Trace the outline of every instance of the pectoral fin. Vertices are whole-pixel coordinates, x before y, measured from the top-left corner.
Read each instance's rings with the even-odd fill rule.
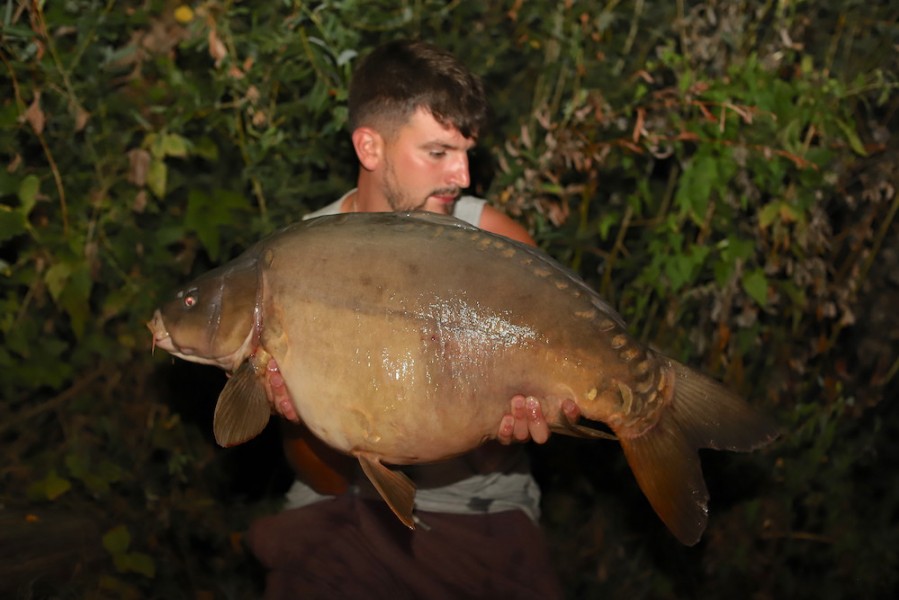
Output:
[[[380,462],[379,458],[361,452],[354,454],[358,459],[364,472],[398,518],[410,529],[414,529],[413,517],[412,513],[414,504],[415,487],[411,480],[402,472],[391,470]]]
[[[228,381],[220,395],[215,409],[213,426],[216,442],[223,447],[235,446],[250,440],[259,434],[265,427],[271,415],[271,410],[266,394],[262,378],[258,376],[251,362],[247,360]]]

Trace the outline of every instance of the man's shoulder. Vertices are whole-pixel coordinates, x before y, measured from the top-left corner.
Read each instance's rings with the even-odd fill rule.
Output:
[[[306,214],[302,218],[304,220],[323,216],[340,214],[341,210],[342,204],[349,194],[353,193],[355,189],[348,192],[333,202],[321,208]]]
[[[481,207],[478,220],[475,224],[483,230],[498,234],[528,245],[536,245],[526,228],[520,223],[503,212],[490,205],[485,203]]]
[[[472,196],[465,195],[458,198],[453,207],[453,216],[474,226],[480,226],[481,218],[486,205],[486,200]]]

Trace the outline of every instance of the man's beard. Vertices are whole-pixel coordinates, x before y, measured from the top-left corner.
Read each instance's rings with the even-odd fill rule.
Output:
[[[442,188],[433,190],[420,199],[415,199],[404,193],[396,183],[396,175],[391,163],[387,162],[386,171],[382,191],[392,211],[396,212],[417,211],[422,210],[425,206],[429,197],[434,196],[451,196],[458,197],[460,191],[458,187]],[[447,210],[447,214],[452,214],[453,203],[446,204]]]

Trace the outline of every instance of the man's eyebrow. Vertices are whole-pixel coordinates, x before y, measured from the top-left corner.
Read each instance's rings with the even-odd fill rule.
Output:
[[[423,147],[430,149],[434,148],[438,148],[446,150],[462,150],[467,152],[473,150],[477,144],[473,141],[469,144],[467,143],[462,145],[436,140],[424,142]]]

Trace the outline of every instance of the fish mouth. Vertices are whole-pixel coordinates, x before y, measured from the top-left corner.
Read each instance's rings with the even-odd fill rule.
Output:
[[[164,324],[161,313],[157,308],[152,319],[145,324],[152,333],[152,348],[151,352],[155,353],[155,348],[158,347],[170,353],[174,354],[177,350],[175,345],[171,337]]]

